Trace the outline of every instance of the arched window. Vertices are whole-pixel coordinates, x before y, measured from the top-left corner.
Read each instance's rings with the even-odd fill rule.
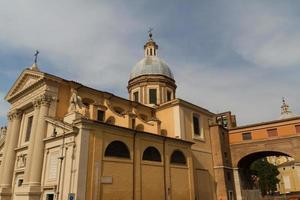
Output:
[[[186,159],[184,155],[181,151],[177,150],[176,150],[172,153],[171,158],[171,164],[173,164],[186,165]]]
[[[144,131],[144,125],[140,124],[139,123],[136,127],[136,130],[139,131]]]
[[[151,147],[147,147],[144,151],[143,154],[143,158],[141,159],[151,161],[161,162],[161,156],[159,151],[154,147],[150,146]]]
[[[110,116],[106,121],[106,123],[114,125],[115,123],[115,118],[112,116]]]
[[[108,157],[112,157],[129,158],[130,160],[130,153],[128,148],[127,145],[120,141],[112,141],[107,147],[105,151],[105,156]]]

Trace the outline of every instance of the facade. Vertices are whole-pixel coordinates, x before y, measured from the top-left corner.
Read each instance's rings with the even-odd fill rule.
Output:
[[[283,98],[281,109],[281,115],[279,120],[265,122],[232,128],[229,131],[229,140],[235,179],[237,199],[242,199],[243,194],[243,190],[245,191],[252,188],[246,181],[245,175],[247,174],[247,170],[251,163],[256,160],[262,158],[267,157],[268,161],[278,166],[280,183],[278,187],[280,194],[294,192],[298,189],[300,174],[299,168],[300,164],[300,117],[295,115],[290,111],[288,105]],[[284,182],[288,184],[288,189],[284,190]]]
[[[2,128],[0,138],[0,200],[47,199],[76,199],[80,200],[91,199],[111,200],[118,199],[133,199],[206,200],[233,200],[235,195],[234,181],[229,141],[228,129],[236,126],[235,117],[228,112],[217,114],[183,100],[176,98],[176,83],[171,70],[165,62],[158,57],[158,46],[153,39],[150,32],[149,38],[144,47],[144,58],[135,65],[130,75],[127,88],[129,96],[129,100],[71,81],[41,71],[35,62],[31,67],[23,71],[10,90],[5,98],[11,105],[8,115],[8,121],[7,128]]]

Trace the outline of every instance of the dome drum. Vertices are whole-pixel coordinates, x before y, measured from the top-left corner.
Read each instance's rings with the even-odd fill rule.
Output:
[[[148,42],[144,46],[144,53],[145,57],[138,62],[133,68],[131,72],[130,77],[128,84],[129,100],[135,101],[151,106],[156,106],[169,101],[173,100],[175,97],[176,85],[173,74],[169,67],[162,59],[157,56],[158,45],[154,42],[152,38],[152,34],[149,34],[149,38]]]

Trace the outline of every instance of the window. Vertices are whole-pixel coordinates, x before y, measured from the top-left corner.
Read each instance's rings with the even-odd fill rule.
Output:
[[[274,137],[278,136],[278,133],[276,128],[274,129],[269,129],[267,130],[268,136],[269,137]]]
[[[97,120],[103,122],[105,117],[105,112],[101,110],[98,110],[97,113]]]
[[[184,155],[181,151],[177,150],[176,150],[172,153],[171,158],[171,164],[173,164],[186,165],[186,159]]]
[[[222,123],[225,128],[229,127],[228,126],[228,123],[227,116],[222,116]]]
[[[152,104],[157,104],[157,90],[155,89],[149,89],[149,103]]]
[[[194,114],[193,117],[193,127],[194,135],[199,136],[200,136],[200,129],[199,116]]]
[[[46,194],[46,200],[54,200],[54,194]]]
[[[108,157],[112,157],[129,158],[130,160],[130,153],[126,144],[120,141],[112,141],[107,147],[105,151],[105,156]]]
[[[227,172],[227,180],[230,181],[231,181],[231,173],[229,172]]]
[[[137,91],[133,93],[133,99],[135,102],[139,102],[139,91],[138,93]]]
[[[171,101],[172,99],[172,93],[169,91],[167,91],[167,101]]]
[[[147,147],[143,153],[143,155],[142,159],[145,160],[152,161],[161,162],[161,156],[159,151],[154,147],[148,147],[148,149]]]
[[[33,117],[34,116],[29,116],[31,117],[28,117],[27,125],[25,138],[25,142],[29,141],[32,127]]]
[[[252,138],[251,132],[245,132],[247,133],[243,133],[242,136],[243,140],[251,140]]]
[[[227,200],[234,200],[234,196],[233,191],[229,190],[228,193],[229,199]]]
[[[21,187],[23,183],[23,179],[18,179],[17,186],[20,187]]]
[[[114,125],[115,123],[115,118],[112,116],[108,117],[108,119],[106,121],[106,123]]]
[[[136,130],[139,131],[144,131],[144,125],[140,124],[139,123],[136,127]]]
[[[300,125],[296,125],[295,127],[296,129],[296,133],[300,133]]]

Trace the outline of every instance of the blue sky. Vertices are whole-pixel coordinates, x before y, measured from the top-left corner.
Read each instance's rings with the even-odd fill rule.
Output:
[[[278,119],[280,114],[281,97],[285,96],[294,114],[300,114],[299,98],[300,72],[300,2],[289,0],[262,0],[240,1],[235,0],[155,1],[126,1],[122,0],[106,1],[86,1],[70,0],[60,1],[16,0],[16,1],[0,1],[0,125],[5,125],[8,105],[3,98],[22,70],[31,65],[35,48],[40,50],[39,65],[41,70],[50,73],[125,97],[127,97],[126,87],[131,68],[143,57],[143,46],[147,39],[147,29],[153,27],[154,40],[159,44],[159,56],[168,63],[174,74],[178,87],[176,96],[216,112],[231,111],[237,115],[238,125]]]

